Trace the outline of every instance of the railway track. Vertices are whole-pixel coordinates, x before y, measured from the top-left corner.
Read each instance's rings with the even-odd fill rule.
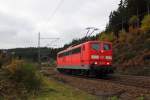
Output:
[[[150,100],[150,78],[149,77],[139,76],[120,75],[114,75],[111,77],[93,78],[82,76],[67,75],[61,74],[51,70],[47,72],[52,72],[53,74],[50,73],[50,76],[47,76],[53,78],[63,83],[68,84],[76,88],[86,91],[91,94],[99,96],[105,96],[109,97],[110,96],[114,96],[114,95],[120,98],[125,98],[123,99],[118,99],[121,100],[138,100],[134,98],[136,98],[140,96],[149,96],[146,100]]]
[[[110,81],[114,83],[121,84],[125,85],[138,87],[148,89],[150,90],[150,77],[138,76],[124,75],[118,75],[116,76],[117,75],[113,76],[110,80],[107,81]]]
[[[97,77],[93,77],[91,78],[86,76],[72,75],[60,74],[62,77],[63,75],[71,78],[72,77],[84,79],[96,81],[103,81],[110,82],[116,84],[131,86],[143,88],[148,89],[150,90],[150,77],[140,76],[123,75],[113,75],[107,76]],[[51,69],[50,72],[50,74],[57,76],[59,73],[54,70]],[[45,74],[45,71],[44,72]]]
[[[67,75],[67,76],[71,77],[75,77],[83,79],[91,80],[99,82],[103,81],[111,83],[123,85],[136,87],[141,88],[142,88],[146,89],[150,91],[150,77],[141,76],[137,76],[125,75],[114,75],[110,76],[98,77],[94,77],[92,78],[83,76]],[[63,75],[62,73],[61,75]]]
[[[117,77],[114,79],[108,79],[86,78],[78,76],[70,76],[62,75],[62,74],[57,76],[54,78],[58,78],[63,82],[69,84],[72,86],[88,92],[94,95],[100,96],[104,96],[109,97],[114,96],[114,95],[120,98],[121,97],[125,95],[126,96],[122,98],[127,98],[122,100],[137,100],[136,97],[144,96],[148,94],[149,96],[150,94],[150,92],[149,83],[142,83],[144,84],[138,82],[132,81],[128,79],[125,79],[124,81],[121,79],[118,80],[118,77]],[[128,76],[121,76],[121,78],[126,77]],[[149,98],[145,100],[150,100],[150,97],[146,97]],[[126,81],[126,83],[123,82]],[[148,85],[143,85],[146,84]],[[126,99],[129,98],[131,99]]]

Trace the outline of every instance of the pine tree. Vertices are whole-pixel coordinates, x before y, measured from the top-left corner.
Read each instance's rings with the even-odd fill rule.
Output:
[[[107,30],[112,31],[117,35],[118,35],[118,32],[123,29],[125,29],[127,32],[129,27],[128,23],[131,17],[135,15],[137,16],[139,20],[138,19],[138,26],[142,23],[139,23],[143,19],[145,14],[147,14],[148,10],[148,7],[147,7],[149,3],[147,2],[150,1],[150,0],[120,0],[120,2],[118,6],[118,9],[116,11],[112,11],[110,14],[109,19],[109,24],[107,26]]]

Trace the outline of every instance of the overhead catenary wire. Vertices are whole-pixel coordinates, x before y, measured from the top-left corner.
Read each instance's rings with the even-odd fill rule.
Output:
[[[86,36],[84,37],[87,37],[90,31],[91,27],[87,27],[89,28],[85,28],[87,29]]]
[[[48,24],[53,20],[51,19],[55,16],[56,12],[57,12],[64,1],[65,0],[60,0],[56,7],[53,11],[49,16],[49,18],[48,16],[49,21],[45,23],[45,26],[49,27],[46,25]],[[52,39],[59,40],[61,38],[39,38],[42,39]],[[51,41],[51,43],[52,43],[52,42]]]
[[[93,33],[99,29],[95,27],[87,27],[86,29],[87,31],[85,36],[86,38],[89,34],[89,36]],[[90,33],[90,31],[91,31],[91,32]]]
[[[60,0],[60,1],[57,5],[53,12],[51,14],[48,19],[50,20],[47,22],[51,22],[52,18],[55,16],[56,12],[57,12],[64,1],[65,0]]]
[[[56,13],[64,1],[65,0],[60,0],[53,12],[52,12],[48,18],[49,20],[47,24],[50,23],[53,17]],[[42,39],[54,39],[59,40],[59,38],[39,38]],[[45,22],[45,24],[46,24],[46,23]]]

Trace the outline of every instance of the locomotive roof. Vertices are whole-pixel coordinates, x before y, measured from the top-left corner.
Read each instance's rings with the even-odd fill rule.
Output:
[[[74,46],[68,47],[68,48],[64,50],[59,52],[58,54],[65,52],[66,52],[75,48],[81,47],[83,44],[92,43],[100,43],[101,42],[110,43],[112,42],[102,41],[88,41]]]

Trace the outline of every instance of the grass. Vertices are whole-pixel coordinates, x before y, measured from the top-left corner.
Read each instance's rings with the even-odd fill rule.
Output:
[[[90,95],[84,92],[77,89],[74,89],[74,88],[64,84],[65,83],[61,83],[56,81],[52,79],[45,81],[49,84],[48,85],[38,96],[33,96],[32,95],[31,100],[96,100],[96,97],[92,95]]]
[[[144,100],[144,97],[142,96],[137,99],[139,100]]]
[[[112,96],[114,97],[110,97],[110,100],[119,100],[117,96]]]

